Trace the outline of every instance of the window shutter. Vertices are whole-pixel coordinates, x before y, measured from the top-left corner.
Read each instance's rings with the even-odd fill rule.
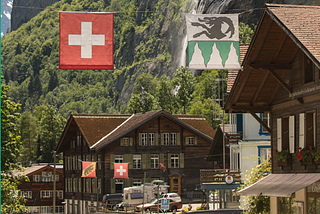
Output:
[[[313,113],[313,136],[314,134],[313,139],[314,139],[313,146],[316,146],[316,113]]]
[[[111,194],[114,194],[115,192],[115,179],[112,179],[111,177],[111,185],[110,183],[111,190]]]
[[[146,154],[146,169],[150,169],[151,167],[151,155],[150,154]]]
[[[282,126],[281,128],[282,124],[282,118],[277,118],[277,149],[280,153],[282,150]]]
[[[305,113],[301,113],[299,116],[299,147],[304,148],[305,146]]]
[[[188,137],[185,137],[185,145],[189,145],[189,142]]]
[[[147,160],[146,159],[146,154],[142,154],[141,160],[142,162],[142,169],[146,169]]]
[[[130,146],[133,146],[133,138],[131,137],[129,138],[130,142]]]
[[[133,169],[133,154],[124,154],[124,163],[130,163],[128,165],[129,169]]]
[[[122,137],[120,140],[120,146],[123,146],[123,143],[124,141]]]
[[[180,133],[177,133],[177,145],[180,145]]]
[[[160,162],[164,163],[164,154],[162,153],[160,153]]]
[[[289,119],[289,149],[290,153],[295,153],[295,121],[294,116],[290,116]]]
[[[133,186],[133,178],[128,178],[130,179],[124,179],[124,185],[125,187],[129,187]]]
[[[157,133],[155,133],[155,145],[158,146],[158,138],[159,134]]]
[[[164,145],[164,133],[161,133],[161,145]]]
[[[194,144],[197,145],[197,137],[194,137]]]
[[[167,156],[168,160],[168,164],[167,168],[171,168],[171,153],[168,153],[168,158]]]
[[[110,156],[110,169],[113,170],[114,168],[115,156],[116,155],[112,154]]]
[[[143,145],[142,144],[141,140],[142,136],[141,132],[140,134],[139,132],[139,146]]]
[[[179,157],[180,159],[180,164],[179,162],[180,168],[184,168],[184,153],[180,153]]]

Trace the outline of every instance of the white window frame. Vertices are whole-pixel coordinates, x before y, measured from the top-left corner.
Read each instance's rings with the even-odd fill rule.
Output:
[[[177,145],[177,134],[175,133],[170,133],[170,145]]]
[[[194,138],[195,137],[188,137],[188,145],[195,145]]]
[[[171,168],[179,168],[179,154],[171,154],[171,162],[170,165],[171,163]]]
[[[140,178],[135,178],[137,179],[133,179],[133,186],[141,186],[142,184],[142,179]]]
[[[151,169],[159,169],[159,162],[160,164],[159,159],[159,154],[151,154]]]
[[[33,175],[33,181],[34,183],[38,183],[41,182],[41,175]]]
[[[133,169],[141,169],[141,154],[134,154],[133,157]]]
[[[155,145],[155,134],[153,133],[148,133],[148,140],[150,145],[153,146]]]
[[[123,163],[124,158],[123,155],[115,155],[115,163]]]
[[[130,139],[128,138],[123,138],[123,144],[121,145],[125,146],[129,146],[130,142]]]
[[[148,142],[147,139],[148,141],[147,137],[147,133],[141,133],[141,145],[143,146],[147,146],[148,144]]]
[[[163,133],[163,145],[169,145],[169,139],[170,141],[169,135],[170,137],[169,133]]]

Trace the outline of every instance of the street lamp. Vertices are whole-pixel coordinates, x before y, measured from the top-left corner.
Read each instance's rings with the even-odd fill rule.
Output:
[[[157,185],[158,187],[157,192],[157,214],[159,214],[159,190],[160,186],[159,185],[163,183],[163,181],[161,180],[154,180],[152,183]]]

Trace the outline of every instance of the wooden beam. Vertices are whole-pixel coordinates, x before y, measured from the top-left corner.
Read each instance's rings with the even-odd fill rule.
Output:
[[[270,135],[271,133],[271,129],[266,125],[268,124],[266,124],[260,119],[261,118],[257,116],[254,112],[250,112],[250,113],[263,127],[267,130]]]
[[[292,94],[292,90],[291,89],[283,80],[274,70],[268,70],[279,83],[291,94]]]
[[[287,35],[284,31],[282,34],[282,36],[279,42],[276,50],[274,54],[272,60],[271,58],[271,63],[274,63],[276,60],[280,52],[287,37]]]
[[[247,81],[251,71],[251,70],[250,66],[249,68],[245,70],[247,71],[245,75],[244,73],[244,77],[241,85],[240,86],[240,87],[237,92],[235,96],[234,101],[230,104],[235,104],[238,100],[241,93]],[[245,71],[244,69],[243,71]]]
[[[267,78],[269,74],[269,73],[265,71],[265,73],[261,81],[260,82],[260,83],[255,93],[253,98],[250,103],[250,105],[253,105],[257,99],[262,89]]]
[[[273,20],[270,18],[267,22],[266,26],[261,37],[261,39],[260,39],[256,49],[253,55],[252,55],[253,57],[251,58],[251,62],[255,62],[255,61],[257,58],[266,38],[271,25]]]
[[[251,106],[247,105],[249,106],[231,106],[230,109],[231,110],[232,108],[233,112],[240,113],[246,113],[251,111],[254,112],[258,113],[269,112],[271,111],[271,106]]]
[[[270,100],[269,101],[268,105],[271,106],[274,99],[280,86],[279,81],[277,85],[278,86],[276,86],[274,91],[272,95]],[[286,73],[286,71],[282,76],[281,78],[284,78]]]
[[[263,64],[256,64],[251,63],[249,66],[250,67],[253,69],[257,70],[258,69],[275,70],[290,70],[292,69],[292,65],[290,64],[265,64],[267,63]]]

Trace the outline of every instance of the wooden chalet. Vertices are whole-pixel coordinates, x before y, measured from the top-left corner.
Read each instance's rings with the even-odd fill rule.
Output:
[[[240,195],[271,196],[271,213],[292,213],[294,208],[297,213],[317,213],[320,209],[319,203],[315,203],[320,200],[320,166],[312,158],[306,162],[297,159],[297,153],[302,149],[320,149],[320,16],[320,6],[266,4],[247,52],[242,64],[243,68],[239,72],[225,104],[225,109],[230,113],[251,113],[271,135],[272,163],[272,174],[255,184],[239,192]],[[288,150],[290,158],[284,163],[278,162],[276,152]],[[270,127],[255,114],[269,111],[269,121]]]
[[[23,172],[15,172],[14,176],[22,175],[22,174],[26,175],[29,179],[29,181],[23,181],[18,187],[19,191],[18,195],[24,195],[26,199],[26,203],[25,203],[28,213],[53,213],[53,193],[54,187],[53,182],[55,178],[56,182],[56,192],[55,209],[55,213],[64,213],[64,183],[62,165],[57,164],[56,169],[56,174],[54,178],[54,166],[46,164],[36,164],[29,167]]]
[[[96,207],[96,201],[102,201],[103,195],[113,193],[122,193],[124,187],[140,185],[144,182],[144,176],[147,183],[160,179],[169,185],[169,192],[177,192],[185,200],[195,197],[195,188],[200,184],[200,169],[209,169],[212,165],[204,160],[207,155],[215,133],[213,129],[202,115],[172,115],[162,110],[130,115],[104,115],[82,114],[71,114],[57,147],[57,153],[63,152],[65,185],[65,196],[69,213],[85,213],[92,204]],[[81,178],[81,161],[97,161],[97,178]],[[113,163],[122,163],[129,163],[129,179],[113,179],[114,172]],[[168,168],[164,172],[158,165],[161,161]]]

